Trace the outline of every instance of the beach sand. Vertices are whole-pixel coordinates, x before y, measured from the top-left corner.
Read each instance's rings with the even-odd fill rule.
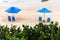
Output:
[[[39,23],[39,20],[38,19],[40,15],[44,20],[44,14],[42,13],[37,12],[37,10],[38,10],[44,7],[44,6],[35,7],[23,8],[19,7],[23,10],[21,11],[17,14],[15,14],[14,15],[16,19],[16,21],[14,22],[9,22],[7,18],[8,16],[12,16],[13,14],[10,14],[4,11],[10,7],[8,6],[0,6],[0,24],[2,25],[6,25],[11,26],[11,24],[19,26],[22,26],[24,24],[25,25],[34,26],[34,25]],[[50,17],[52,22],[53,20],[55,23],[55,21],[59,22],[60,25],[60,6],[55,6],[45,5],[46,7],[47,8],[51,10],[52,12],[48,14],[45,14],[45,19],[46,21],[48,17]]]
[[[34,8],[36,9],[33,8],[29,9],[31,8],[27,9],[29,8],[23,9],[22,10],[22,11],[17,14],[14,14],[15,17],[16,17],[16,21],[15,22],[9,22],[7,18],[8,16],[12,16],[13,14],[10,14],[4,11],[9,7],[4,6],[6,7],[0,7],[0,24],[6,24],[10,25],[12,23],[12,24],[16,24],[20,25],[18,24],[22,25],[23,24],[34,25],[38,23],[39,23],[38,17],[41,16],[42,16],[44,20],[44,14],[42,13],[37,12],[38,9],[41,9],[39,8]],[[53,13],[45,14],[45,21],[49,16],[51,19],[51,21],[55,21],[59,22],[60,21],[59,17],[60,19],[60,13],[59,15],[60,11],[59,13],[59,7],[54,7],[56,8],[52,7],[50,7],[46,6],[49,8],[54,11],[51,12]]]

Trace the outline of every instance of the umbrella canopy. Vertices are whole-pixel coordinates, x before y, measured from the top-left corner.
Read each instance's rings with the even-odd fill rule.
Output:
[[[11,7],[6,10],[7,13],[16,14],[20,11],[22,10],[16,7]]]
[[[45,13],[51,13],[51,10],[50,10],[46,8],[42,8],[41,10],[38,10],[38,12]]]

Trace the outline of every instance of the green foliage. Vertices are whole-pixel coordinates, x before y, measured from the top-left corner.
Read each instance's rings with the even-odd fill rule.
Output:
[[[2,27],[0,24],[0,40],[60,40],[60,25],[58,29],[57,25],[58,27],[58,22],[55,22],[54,24],[53,20],[51,23],[47,25],[47,24],[43,22],[43,23],[36,24],[34,27],[30,27],[29,25],[22,25],[23,29],[22,31],[19,25],[18,29],[16,25],[11,26],[11,28],[8,28],[7,24],[6,26],[3,25]]]
[[[13,37],[9,40],[19,40],[19,38]]]

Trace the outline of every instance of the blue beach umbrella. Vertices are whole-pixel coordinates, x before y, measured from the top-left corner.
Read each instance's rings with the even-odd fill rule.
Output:
[[[41,8],[43,9],[38,10],[38,12],[44,13],[44,18],[45,18],[45,12],[47,14],[52,12],[52,11],[46,8]],[[45,20],[45,19],[44,19],[44,20]]]
[[[7,9],[6,12],[12,14],[16,14],[20,11],[22,10],[16,7],[11,7]]]
[[[11,14],[16,14],[22,10],[16,7],[11,7],[6,10],[4,11]],[[12,21],[15,21],[15,17],[13,15],[12,17]],[[9,22],[11,19],[8,15]]]

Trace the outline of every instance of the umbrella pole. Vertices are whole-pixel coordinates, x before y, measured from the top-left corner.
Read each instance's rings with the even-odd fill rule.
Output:
[[[13,24],[12,22],[12,19],[13,13],[11,16],[11,28]]]
[[[45,12],[44,14],[44,21],[45,19]]]
[[[44,14],[44,18],[43,22],[45,23],[45,12]]]
[[[14,15],[15,14],[11,15],[14,16]]]

